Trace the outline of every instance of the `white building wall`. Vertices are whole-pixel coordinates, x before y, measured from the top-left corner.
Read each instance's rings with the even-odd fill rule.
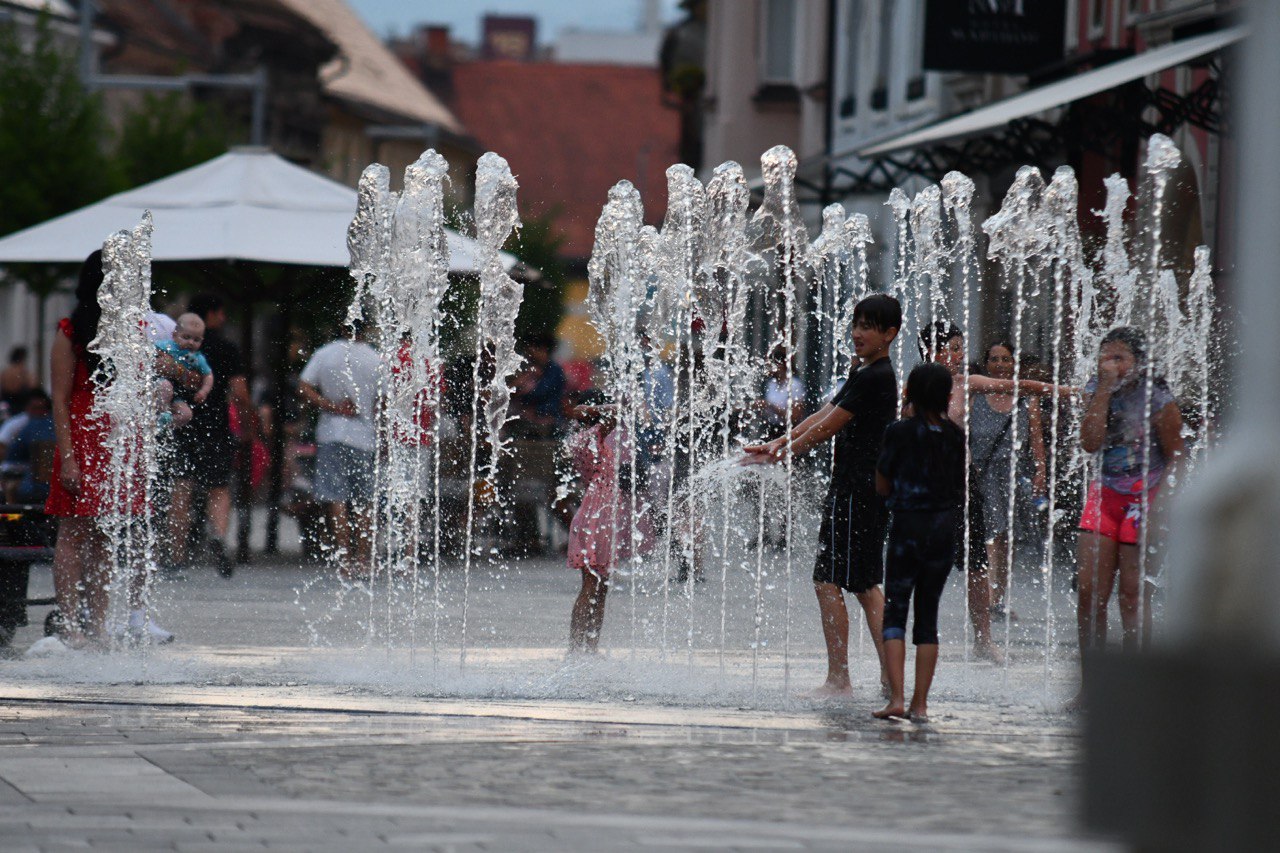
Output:
[[[802,160],[824,154],[826,98],[822,89],[826,79],[827,25],[826,0],[781,0],[791,11],[794,36],[792,66],[785,79],[771,79],[765,67],[766,42],[773,34],[766,23],[767,0],[708,0],[707,82],[702,177],[708,177],[713,167],[729,159],[741,163],[749,179],[759,175],[759,157],[765,150],[779,144],[789,145]],[[758,97],[768,84],[794,85],[799,97],[789,102]]]
[[[68,315],[74,306],[74,296],[69,292],[55,293],[46,299],[43,329],[42,352],[36,352],[40,342],[39,299],[23,285],[0,280],[0,360],[7,363],[10,350],[16,346],[28,346],[30,353],[28,365],[36,372],[42,385],[47,388],[49,356],[58,320]]]

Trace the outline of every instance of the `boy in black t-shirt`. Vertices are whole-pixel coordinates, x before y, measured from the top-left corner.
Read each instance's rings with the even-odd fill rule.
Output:
[[[883,551],[887,519],[885,507],[875,488],[875,467],[885,429],[894,420],[897,409],[897,382],[888,351],[901,326],[901,307],[895,298],[879,293],[861,300],[854,310],[853,345],[859,360],[833,401],[795,427],[788,444],[787,435],[747,449],[747,465],[783,461],[788,454],[802,454],[835,436],[835,456],[831,485],[824,504],[817,559],[813,575],[827,649],[828,671],[825,682],[811,696],[846,696],[852,694],[848,668],[849,619],[842,590],[853,593],[861,605],[881,663],[882,680],[885,684],[882,626],[884,598],[880,585],[883,580]]]

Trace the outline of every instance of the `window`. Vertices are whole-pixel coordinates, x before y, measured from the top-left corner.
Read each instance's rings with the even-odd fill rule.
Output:
[[[860,42],[863,28],[864,3],[860,0],[848,0],[844,5],[844,68],[842,97],[839,103],[839,117],[850,118],[856,114],[859,77],[859,64],[862,53]]]
[[[888,88],[892,72],[893,52],[892,48],[894,16],[896,4],[894,0],[883,0],[880,11],[878,31],[879,35],[877,49],[877,70],[875,84],[871,97],[871,109],[884,110],[889,106]]]
[[[907,34],[907,62],[906,101],[914,101],[923,98],[926,92],[926,83],[924,74],[923,43],[924,21],[924,0],[910,0],[900,8],[899,13],[906,19],[904,25],[896,28],[898,32]]]
[[[1091,33],[1096,34],[1100,33],[1104,28],[1106,14],[1106,0],[1089,0],[1090,4],[1089,23]]]
[[[761,76],[764,83],[794,84],[796,80],[796,15],[795,0],[763,0],[762,20],[763,51]]]

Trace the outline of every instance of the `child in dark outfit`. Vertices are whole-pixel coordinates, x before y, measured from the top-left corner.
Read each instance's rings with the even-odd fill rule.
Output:
[[[884,431],[896,415],[898,390],[888,351],[901,326],[901,308],[896,299],[884,294],[873,294],[855,305],[852,338],[858,361],[835,399],[794,427],[790,436],[785,435],[764,444],[746,447],[746,464],[778,463],[789,454],[800,455],[835,437],[834,463],[830,488],[825,502],[813,579],[819,604],[829,669],[824,684],[810,694],[814,697],[844,697],[852,693],[848,667],[849,619],[843,592],[851,592],[861,605],[881,663],[882,683],[887,684],[881,638],[884,597],[880,587],[884,577],[883,551],[887,514],[875,487],[875,463]]]
[[[891,693],[887,706],[872,715],[878,718],[905,717],[920,722],[927,721],[927,697],[938,659],[937,619],[940,599],[954,561],[956,518],[963,499],[965,448],[963,431],[946,417],[953,382],[948,370],[938,363],[919,364],[907,378],[907,417],[887,427],[876,470],[877,493],[887,497],[892,516],[887,550],[883,631],[886,667]],[[905,708],[905,638],[908,609],[913,593],[915,617],[911,636],[916,647],[915,684],[910,706]]]

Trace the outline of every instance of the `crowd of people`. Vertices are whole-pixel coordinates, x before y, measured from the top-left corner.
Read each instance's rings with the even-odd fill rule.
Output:
[[[775,352],[750,411],[757,432],[782,434],[745,446],[744,464],[775,464],[835,442],[813,576],[829,666],[819,696],[849,695],[847,593],[854,595],[879,656],[888,704],[875,715],[924,719],[938,649],[937,612],[951,570],[963,566],[976,654],[997,663],[1004,655],[992,638],[992,619],[1017,619],[1007,600],[1012,523],[1047,497],[1047,466],[1046,405],[1083,400],[1078,444],[1100,460],[1079,514],[1078,638],[1082,650],[1106,643],[1108,602],[1117,585],[1126,649],[1140,642],[1143,592],[1137,550],[1144,512],[1183,451],[1179,410],[1163,380],[1144,385],[1147,344],[1140,331],[1120,326],[1103,337],[1095,379],[1080,390],[1032,379],[1009,341],[993,341],[969,372],[963,334],[942,322],[921,333],[922,363],[911,372],[901,397],[889,353],[903,322],[895,299],[878,293],[857,304],[851,340],[857,359],[847,378],[817,411],[805,411],[803,387],[788,353]],[[311,499],[323,508],[331,555],[345,580],[356,583],[369,573],[369,513],[375,508],[374,468],[381,441],[375,425],[380,357],[360,324],[314,352],[277,398],[300,401],[290,412],[255,407],[241,352],[223,334],[228,312],[218,295],[199,294],[174,319],[153,311],[146,329],[155,346],[155,411],[164,471],[152,505],[127,511],[164,514],[159,560],[162,569],[186,564],[193,541],[207,541],[219,572],[230,577],[234,566],[223,545],[232,513],[232,463],[238,447],[309,409],[316,413]],[[59,323],[51,354],[51,394],[38,388],[24,349],[16,347],[0,376],[0,455],[5,501],[39,505],[60,520],[53,569],[64,642],[73,647],[103,645],[122,635],[160,643],[174,639],[145,609],[140,570],[131,579],[128,624],[106,625],[108,558],[99,517],[113,509],[105,489],[107,423],[93,412],[95,382],[109,375],[88,345],[97,334],[101,257],[97,252],[82,267],[74,312]],[[514,432],[527,439],[562,442],[581,482],[577,504],[568,510],[567,562],[583,579],[571,616],[570,647],[586,653],[598,649],[611,573],[620,562],[653,552],[666,519],[632,511],[624,495],[665,464],[667,477],[679,477],[678,452],[665,459],[659,441],[682,379],[647,339],[642,340],[645,420],[630,428],[593,386],[591,370],[556,362],[554,338],[538,337],[522,344],[523,366],[513,383]],[[475,429],[473,387],[482,367],[464,360],[428,368],[413,434],[396,439],[421,444]],[[905,635],[910,610],[914,609],[915,690],[908,703],[904,688]],[[698,538],[699,522],[687,518],[685,535]],[[435,398],[449,424],[432,421]],[[680,561],[676,583],[690,580],[688,566]],[[817,476],[813,467],[800,465],[794,476]],[[401,348],[401,367],[408,376],[408,349]]]
[[[237,347],[221,335],[227,313],[220,297],[208,293],[193,297],[177,321],[154,311],[147,317],[146,332],[155,346],[154,401],[157,427],[162,448],[162,492],[147,505],[116,507],[109,492],[107,436],[112,424],[93,409],[96,383],[111,374],[91,348],[101,315],[97,293],[103,281],[101,252],[94,252],[82,266],[76,289],[76,305],[70,316],[59,322],[50,353],[50,394],[37,386],[22,347],[15,350],[0,380],[8,416],[0,428],[4,501],[23,504],[44,504],[45,512],[59,520],[52,567],[63,641],[71,647],[101,646],[121,637],[166,644],[175,638],[147,612],[144,599],[145,567],[133,567],[128,582],[129,616],[121,625],[106,625],[109,578],[107,547],[100,518],[114,511],[139,514],[165,512],[159,564],[164,568],[184,564],[193,525],[192,502],[197,493],[206,501],[203,515],[211,527],[208,545],[222,574],[229,576],[234,568],[222,545],[230,519],[230,485],[234,444],[229,420],[232,406],[252,420],[244,368]]]
[[[938,659],[938,609],[951,570],[964,566],[977,655],[999,663],[1004,656],[992,640],[991,617],[1016,618],[1007,604],[1010,533],[1020,481],[1027,480],[1031,506],[1045,500],[1048,484],[1043,406],[1084,398],[1078,443],[1100,461],[1078,518],[1078,626],[1081,651],[1105,645],[1108,606],[1117,578],[1125,649],[1136,648],[1142,635],[1143,594],[1137,550],[1144,517],[1167,475],[1184,453],[1180,412],[1165,382],[1146,370],[1148,351],[1144,334],[1130,327],[1115,327],[1103,337],[1094,380],[1080,390],[1022,376],[1011,343],[998,340],[986,348],[980,370],[966,376],[963,334],[942,322],[921,333],[921,363],[910,372],[902,399],[889,353],[902,325],[901,305],[890,296],[877,293],[855,306],[852,337],[857,361],[832,399],[814,413],[790,412],[791,429],[774,439],[745,446],[744,464],[778,464],[834,442],[830,485],[823,505],[813,577],[827,654],[827,676],[814,697],[851,696],[848,660],[850,621],[844,594],[854,595],[878,653],[887,704],[874,717],[928,720],[928,696]],[[588,426],[572,440],[575,462],[587,486],[571,530],[568,565],[582,574],[582,586],[571,612],[570,645],[575,652],[597,649],[611,573],[619,562],[654,548],[650,518],[628,515],[626,467],[615,463],[633,442],[610,405],[580,407],[573,412]],[[764,386],[761,405],[776,426],[789,418],[786,406],[800,395],[787,392],[785,360]],[[909,612],[916,654],[913,692],[908,702],[905,690],[905,640]]]

